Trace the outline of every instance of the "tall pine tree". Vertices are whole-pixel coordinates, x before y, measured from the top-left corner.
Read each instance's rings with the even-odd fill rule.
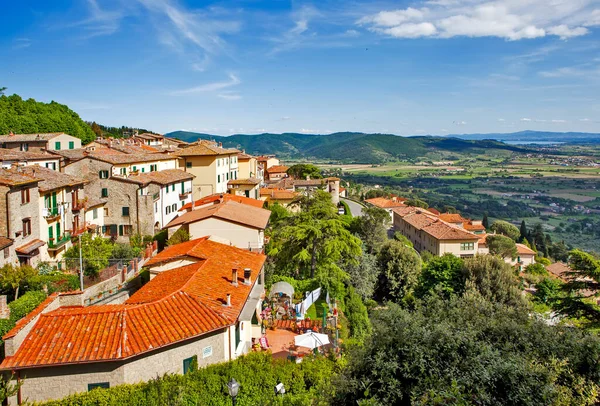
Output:
[[[519,241],[522,242],[523,242],[523,240],[528,238],[528,233],[525,221],[523,219],[520,226],[520,236]]]

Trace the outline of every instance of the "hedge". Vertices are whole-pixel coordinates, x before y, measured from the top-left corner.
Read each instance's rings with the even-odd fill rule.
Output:
[[[5,334],[13,328],[18,320],[24,317],[31,312],[46,299],[47,295],[44,291],[29,291],[14,301],[8,304],[10,311],[10,319],[0,319],[0,337]]]
[[[51,294],[55,292],[62,292],[78,290],[80,289],[80,283],[78,275],[59,273],[53,273],[55,274],[41,275],[37,275],[28,279],[21,284],[21,291],[34,291],[43,290],[44,286],[46,286],[48,290],[48,294]]]
[[[325,404],[330,397],[330,379],[339,372],[338,364],[326,357],[306,358],[300,365],[283,360],[273,360],[270,353],[251,353],[245,356],[230,362],[212,365],[195,371],[190,371],[185,375],[171,374],[143,383],[122,385],[107,389],[95,389],[91,391],[72,395],[60,400],[37,403],[37,405],[52,406],[126,405],[131,406],[193,405],[230,406],[231,400],[226,389],[226,383],[233,377],[239,382],[240,388],[237,400],[238,406],[283,404],[288,405],[314,405]],[[284,384],[286,393],[283,398],[277,399],[273,388],[280,382]]]

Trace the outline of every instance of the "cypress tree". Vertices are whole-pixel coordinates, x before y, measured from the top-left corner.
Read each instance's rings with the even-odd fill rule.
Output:
[[[489,228],[489,222],[488,218],[487,213],[485,213],[482,220],[482,225],[484,226],[486,230]]]

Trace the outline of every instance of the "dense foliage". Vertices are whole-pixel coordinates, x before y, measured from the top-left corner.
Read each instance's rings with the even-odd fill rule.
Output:
[[[114,244],[108,239],[98,236],[94,236],[88,233],[81,234],[80,240],[83,261],[84,275],[93,277],[97,275],[99,271],[109,266],[110,260],[112,256]],[[79,268],[79,244],[75,244],[65,251],[64,256],[70,268]]]
[[[292,166],[288,169],[287,174],[295,179],[306,179],[307,177],[311,179],[318,179],[322,178],[321,171],[315,165],[309,164],[297,164]]]
[[[599,400],[600,386],[600,339],[579,330],[551,327],[518,309],[490,302],[473,291],[463,297],[444,300],[434,296],[410,310],[391,303],[387,309],[376,310],[372,313],[373,333],[364,346],[356,348],[351,353],[347,368],[335,383],[339,390],[333,404],[355,405],[357,401],[364,405],[583,405],[593,405]]]
[[[84,145],[94,140],[96,136],[91,129],[78,115],[66,106],[53,101],[49,103],[38,102],[33,99],[24,100],[18,95],[0,96],[0,134],[7,134],[12,131],[14,133],[40,133],[63,132],[81,139]]]
[[[331,396],[330,379],[337,374],[337,364],[325,357],[307,358],[300,364],[272,359],[270,353],[252,353],[234,361],[213,365],[190,372],[184,375],[166,375],[145,383],[130,385],[123,385],[108,389],[98,389],[85,393],[75,394],[60,400],[42,403],[46,406],[88,406],[92,405],[117,406],[125,405],[134,406],[191,405],[230,406],[232,401],[227,392],[226,384],[232,377],[241,384],[237,400],[237,406],[270,405],[278,404],[295,405],[316,405],[325,404],[327,398]],[[277,399],[273,388],[279,383],[283,383],[286,391],[283,398]]]
[[[31,291],[24,294],[24,295],[8,304],[10,311],[10,317],[7,319],[0,319],[0,337],[1,337],[13,328],[18,320],[24,317],[36,308],[41,303],[47,298],[46,293],[42,291]]]
[[[377,264],[381,271],[379,277],[376,288],[376,297],[380,300],[389,300],[396,301],[400,300],[415,289],[418,283],[422,265],[421,259],[418,253],[412,248],[407,246],[396,240],[388,240],[382,247],[377,257]]]

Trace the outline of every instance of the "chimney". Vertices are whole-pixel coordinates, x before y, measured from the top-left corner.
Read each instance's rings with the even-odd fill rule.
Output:
[[[219,142],[218,145],[220,147],[222,147],[222,142]]]
[[[5,295],[1,295],[0,298],[0,319],[9,319],[10,317],[10,309],[7,304],[7,296]]]
[[[232,285],[237,287],[238,285],[238,272],[237,268],[233,268],[232,271]]]
[[[11,137],[15,135],[14,134],[13,131],[10,131],[9,133],[9,137],[10,135]]]
[[[231,307],[231,294],[229,293],[227,293],[226,298],[226,302],[225,306],[230,307]]]
[[[249,268],[245,268],[244,271],[244,284],[247,285],[251,285],[251,269]]]

